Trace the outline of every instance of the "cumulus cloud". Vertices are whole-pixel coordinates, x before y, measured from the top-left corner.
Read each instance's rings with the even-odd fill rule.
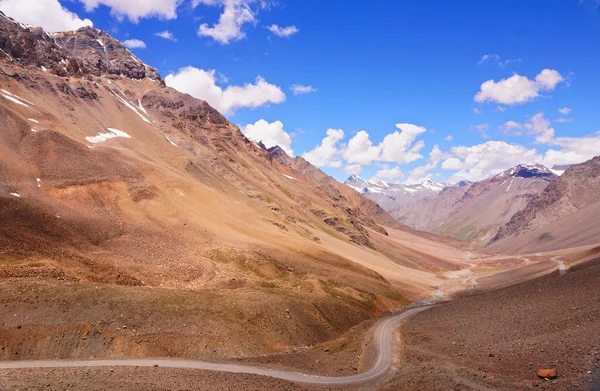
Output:
[[[377,160],[402,164],[413,162],[423,157],[419,152],[425,145],[421,139],[415,143],[416,138],[421,134],[426,132],[426,128],[412,124],[406,123],[400,123],[395,126],[400,130],[387,135],[380,144],[381,152],[380,156]]]
[[[115,0],[78,0],[85,5],[86,12],[92,12],[101,5],[109,7],[112,15],[120,19],[126,17],[136,23],[142,18],[153,17],[157,17],[165,19],[173,19],[177,18],[177,8],[184,0],[137,0],[133,1]]]
[[[345,160],[350,163],[354,163],[364,165],[370,165],[373,161],[378,158],[381,152],[381,146],[373,146],[368,133],[363,130],[357,133],[354,137],[350,139],[343,153]]]
[[[341,130],[332,137],[329,130],[328,135],[323,141],[322,145],[311,151],[308,159],[312,163],[319,166],[332,166],[332,162],[339,168],[345,161],[349,166],[360,165],[370,165],[375,162],[403,164],[412,162],[423,157],[419,152],[425,145],[422,140],[416,141],[417,137],[426,131],[425,127],[404,123],[396,125],[399,130],[389,134],[377,145],[373,144],[368,133],[364,130],[358,131],[346,144],[339,142],[344,138]],[[318,152],[313,154],[314,150]]]
[[[219,21],[211,27],[207,23],[201,24],[197,32],[199,36],[209,37],[223,45],[245,38],[246,34],[242,29],[244,25],[249,24],[255,25],[257,23],[256,14],[257,12],[250,7],[252,0],[195,0],[192,5],[203,4],[213,6],[222,6],[223,10],[219,17]],[[267,4],[261,1],[262,6]]]
[[[169,74],[165,79],[166,84],[182,92],[187,93],[195,97],[206,101],[217,110],[227,115],[234,114],[239,108],[257,108],[271,103],[275,104],[282,103],[286,97],[280,87],[269,83],[260,76],[257,77],[254,84],[247,83],[242,86],[228,86],[224,89],[216,84],[218,76],[215,70],[205,70],[192,67],[187,67],[180,69],[176,74]]]
[[[293,84],[290,88],[294,95],[298,95],[311,93],[317,91],[317,89],[312,87],[313,86],[306,86],[298,84]]]
[[[400,167],[396,166],[392,168],[385,168],[378,171],[376,173],[374,177],[376,178],[383,179],[393,180],[394,179],[399,179],[404,178],[404,175]]]
[[[177,40],[171,32],[167,30],[164,30],[164,31],[156,33],[155,35],[162,38],[175,42],[177,41]]]
[[[132,49],[141,48],[146,48],[146,43],[138,39],[128,39],[123,42],[123,45],[128,48]]]
[[[282,27],[275,24],[271,25],[266,28],[272,33],[280,37],[287,38],[299,32],[299,29],[295,26],[294,25],[286,27]]]
[[[572,110],[571,108],[567,107],[563,107],[558,110],[561,114],[566,115],[570,114]]]
[[[261,141],[268,148],[270,148],[277,145],[281,147],[288,155],[293,156],[293,151],[291,147],[292,139],[290,135],[284,129],[283,123],[281,121],[277,121],[270,123],[261,118],[255,123],[241,127],[241,131],[250,139],[257,141]]]
[[[58,0],[0,0],[0,10],[6,14],[19,22],[41,27],[46,31],[50,32],[67,31],[75,30],[87,26],[93,26],[92,20],[86,19],[82,19],[76,14],[63,7]]]
[[[316,147],[312,150],[303,154],[302,157],[314,165],[321,167],[342,167],[342,161],[340,151],[337,145],[344,137],[344,132],[340,129],[327,129],[327,136],[322,140],[321,144]]]
[[[445,140],[450,142],[453,141],[453,136],[451,135],[447,135],[445,138]]]
[[[494,102],[507,105],[522,104],[530,101],[538,97],[542,91],[551,91],[555,89],[558,84],[565,80],[556,70],[544,69],[532,81],[526,77],[516,74],[506,79],[502,79],[498,82],[491,80],[482,83],[480,91],[476,94],[474,100],[479,103]]]

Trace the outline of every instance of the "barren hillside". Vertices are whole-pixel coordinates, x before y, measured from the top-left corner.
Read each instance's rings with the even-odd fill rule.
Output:
[[[324,174],[305,160],[268,151],[246,138],[235,126],[205,102],[166,87],[156,70],[140,61],[108,34],[92,28],[50,35],[39,29],[22,26],[0,14],[0,219],[0,264],[1,316],[8,321],[2,326],[3,358],[35,358],[50,353],[55,357],[171,356],[212,358],[254,355],[317,343],[335,336],[361,321],[404,306],[411,299],[430,295],[441,283],[440,272],[461,268],[466,255],[459,243],[422,235],[399,224],[379,206]]]

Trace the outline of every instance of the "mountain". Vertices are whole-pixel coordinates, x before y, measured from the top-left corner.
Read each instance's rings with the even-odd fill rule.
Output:
[[[360,322],[404,306],[411,300],[432,294],[445,280],[440,273],[459,270],[466,255],[459,242],[421,233],[402,225],[376,204],[349,187],[339,183],[300,157],[292,158],[279,148],[268,149],[247,139],[238,128],[207,103],[165,86],[157,71],[136,58],[120,42],[93,27],[49,35],[40,29],[21,25],[0,13],[0,258],[1,318],[7,320],[2,331],[1,359],[90,357],[170,356],[211,359],[254,356],[318,343],[335,337]]]
[[[535,195],[543,191],[549,183],[557,177],[552,171],[538,164],[516,166],[488,179],[474,183],[466,183],[446,188],[438,194],[424,198],[414,203],[392,212],[393,216],[403,223],[416,229],[484,244],[496,234],[499,227],[507,223],[513,215],[524,208],[529,200]]]
[[[563,248],[595,244],[599,243],[600,233],[600,169],[600,156],[589,161],[568,167],[562,175],[547,186],[544,191],[538,194],[529,201],[525,208],[514,215],[497,233],[490,241],[488,251],[494,252],[507,251],[514,253],[547,251]]]
[[[403,184],[389,184],[382,180],[371,179],[367,181],[355,175],[351,175],[344,183],[366,197],[380,205],[384,210],[389,211],[397,210],[400,207],[408,205],[421,199],[438,193],[443,190],[446,185],[440,183],[436,183],[428,180],[420,184],[407,185]]]

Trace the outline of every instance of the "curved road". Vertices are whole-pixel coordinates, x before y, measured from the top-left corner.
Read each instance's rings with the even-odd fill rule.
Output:
[[[191,360],[173,359],[125,359],[103,360],[49,360],[15,361],[0,361],[0,369],[43,368],[90,367],[111,367],[118,366],[151,367],[156,366],[174,368],[196,369],[222,372],[251,374],[272,377],[298,383],[314,385],[348,385],[369,382],[388,372],[392,364],[393,358],[393,332],[397,324],[433,306],[422,306],[408,309],[396,315],[384,319],[377,324],[375,332],[375,340],[377,344],[378,357],[373,367],[367,371],[356,375],[337,377],[323,376],[299,373],[241,364],[215,363]]]

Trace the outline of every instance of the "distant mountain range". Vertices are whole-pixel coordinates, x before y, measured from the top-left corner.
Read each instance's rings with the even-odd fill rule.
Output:
[[[356,176],[351,176],[345,183],[377,203],[401,222],[415,229],[484,244],[497,234],[499,227],[509,222],[512,216],[526,207],[528,201],[543,191],[550,182],[563,172],[564,166],[552,170],[540,164],[522,164],[504,171],[495,176],[476,183],[464,181],[457,184],[437,183],[429,181],[416,185],[391,184],[381,181],[366,181]]]
[[[420,184],[413,184],[409,185],[398,183],[388,183],[382,180],[374,179],[366,180],[356,175],[352,175],[343,183],[352,188],[368,198],[378,203],[385,211],[393,211],[397,209],[411,204],[421,199],[435,195],[439,193],[445,188],[449,186],[453,186],[445,183],[439,183],[428,180]],[[462,182],[454,186],[463,186],[471,182]]]

